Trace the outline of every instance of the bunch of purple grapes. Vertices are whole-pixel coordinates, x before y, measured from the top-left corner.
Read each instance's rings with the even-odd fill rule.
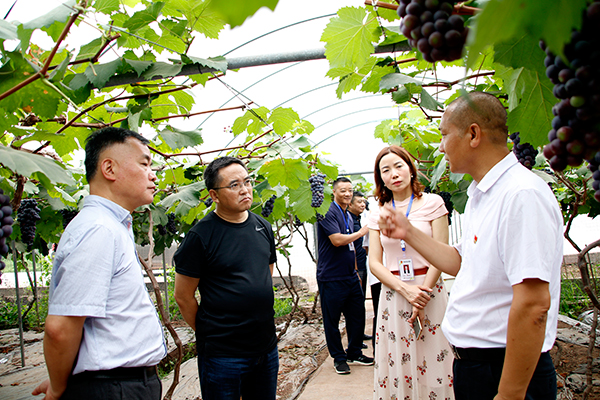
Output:
[[[63,229],[65,229],[72,219],[77,215],[79,211],[75,209],[72,209],[67,208],[59,210],[59,212],[62,216],[63,220]]]
[[[39,214],[40,210],[36,199],[23,199],[17,211],[17,220],[19,221],[22,241],[29,246],[33,244],[36,232],[36,225],[40,218]]]
[[[463,18],[459,15],[453,13],[454,0],[401,0],[397,12],[402,19],[400,26],[401,33],[407,38],[410,45],[417,48],[423,55],[424,59],[429,62],[440,61],[453,61],[461,58],[469,29],[465,27]]]
[[[274,202],[277,196],[273,195],[265,202],[265,203],[261,211],[261,215],[266,218],[268,218],[271,214],[273,210],[274,206]]]
[[[453,203],[451,199],[451,194],[448,192],[444,191],[440,191],[438,194],[441,196],[444,201],[446,209],[447,209],[448,213],[448,223],[450,226],[451,222],[451,219],[452,213],[454,209]]]
[[[314,208],[319,208],[322,204],[324,200],[324,191],[325,175],[321,173],[316,174],[318,175],[314,175],[309,178],[310,187],[312,194],[312,199],[311,206]]]
[[[509,136],[513,143],[513,151],[515,155],[521,164],[527,168],[531,170],[535,164],[535,159],[538,154],[538,150],[528,143],[520,143],[520,139],[519,132],[514,132]]]
[[[572,31],[571,42],[563,48],[567,61],[555,55],[540,42],[547,55],[545,62],[547,76],[554,84],[553,93],[560,100],[553,108],[552,128],[548,135],[549,143],[544,148],[544,154],[553,169],[560,172],[568,166],[579,166],[585,159],[591,163],[595,159],[596,166],[600,160],[600,77],[600,1],[596,0],[588,6],[584,13],[581,31]],[[596,192],[596,199],[600,201],[600,193]]]
[[[12,217],[12,208],[10,205],[10,199],[8,195],[5,195],[2,189],[0,189],[0,283],[2,282],[1,280],[2,272],[5,268],[5,264],[1,257],[6,257],[9,251],[8,241],[9,237],[13,232],[12,225],[14,221]]]

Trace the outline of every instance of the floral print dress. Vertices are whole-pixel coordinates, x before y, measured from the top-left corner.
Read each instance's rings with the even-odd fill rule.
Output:
[[[401,295],[383,284],[380,295],[375,344],[374,400],[454,400],[452,369],[453,356],[450,347],[441,330],[441,325],[447,304],[448,295],[441,278],[433,289],[430,302],[426,305],[422,336],[417,341],[413,328],[407,321],[412,313],[412,305]],[[431,235],[431,221],[447,213],[442,200],[438,195],[424,194],[426,202],[423,206],[409,215],[409,219],[414,226]],[[382,235],[380,237],[386,259],[386,267],[392,270],[397,269],[398,258],[411,257],[415,270],[428,266],[427,262],[407,244],[406,255],[401,252],[400,240],[387,238]],[[370,217],[369,228],[378,230],[377,220],[380,212],[373,212]],[[417,275],[414,280],[404,282],[413,285],[424,284],[425,275]]]

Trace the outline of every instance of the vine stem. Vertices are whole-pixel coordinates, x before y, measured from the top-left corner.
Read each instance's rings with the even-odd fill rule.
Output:
[[[178,350],[178,356],[174,371],[173,381],[163,399],[164,400],[170,400],[175,389],[179,382],[179,375],[181,363],[183,356],[183,348],[182,343],[175,330],[164,308],[160,288],[150,266],[152,262],[154,248],[153,231],[153,222],[151,210],[149,208],[144,212],[147,213],[149,218],[149,225],[148,234],[149,244],[148,263],[138,253],[138,258],[150,280],[156,297],[156,303],[165,326],[173,338]],[[164,284],[167,285],[167,278],[165,275],[164,280]]]
[[[454,13],[461,15],[473,15],[481,10],[478,8],[464,5],[464,1],[455,5],[454,6]],[[370,5],[374,7],[379,7],[388,9],[393,10],[397,10],[399,5],[384,2],[376,0],[365,0],[365,5]]]
[[[78,11],[70,17],[59,37],[56,44],[51,51],[42,68],[29,78],[10,89],[0,95],[0,101],[17,91],[42,77],[46,78],[47,72],[54,57],[62,42],[66,37],[71,27],[77,19],[83,12],[83,10],[87,5],[87,0],[82,0],[77,9]]]
[[[585,257],[590,250],[596,247],[600,246],[600,239],[586,246],[578,255],[578,266],[582,279],[583,288],[592,302],[595,308],[600,309],[600,303],[594,293],[592,289],[587,266],[588,265],[585,259]]]

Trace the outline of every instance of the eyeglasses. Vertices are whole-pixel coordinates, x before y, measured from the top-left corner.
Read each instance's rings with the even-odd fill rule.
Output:
[[[241,189],[242,185],[239,181],[236,181],[227,186],[213,188],[214,190],[221,189],[229,189],[233,191],[238,191]],[[243,186],[244,186],[248,188],[252,188],[254,181],[252,178],[247,178],[243,181]]]

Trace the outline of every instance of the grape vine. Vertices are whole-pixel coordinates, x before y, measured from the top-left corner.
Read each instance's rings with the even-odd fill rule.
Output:
[[[527,168],[531,170],[535,165],[535,159],[538,154],[538,150],[534,148],[531,144],[527,143],[521,143],[520,140],[519,132],[515,132],[510,135],[510,138],[513,142],[513,152],[521,164]]]
[[[265,203],[261,211],[261,215],[266,218],[268,218],[271,214],[273,210],[274,204],[276,197],[275,195],[272,195]]]
[[[9,237],[13,232],[12,225],[14,221],[12,217],[12,208],[10,205],[10,199],[8,195],[5,195],[2,189],[0,189],[0,284],[2,281],[1,277],[3,271],[5,267],[5,264],[1,257],[6,257],[9,251],[8,241]]]
[[[559,101],[553,108],[552,128],[548,134],[549,143],[542,149],[553,170],[562,171],[568,166],[578,166],[585,160],[596,165],[600,162],[600,99],[600,79],[598,78],[600,69],[600,13],[600,1],[596,0],[584,12],[581,31],[572,31],[570,43],[564,49],[566,60],[553,54],[542,41],[540,45],[547,55],[545,59],[546,73],[554,85],[553,92]],[[596,191],[596,199],[600,201],[600,192]]]
[[[401,0],[396,13],[402,18],[400,30],[413,48],[417,48],[423,55],[424,59],[429,62],[442,61],[453,61],[461,58],[469,29],[464,26],[464,21],[462,17],[453,13],[454,0]]]
[[[312,198],[311,207],[317,208],[321,206],[324,200],[324,191],[325,175],[321,173],[316,174],[318,175],[314,175],[309,178],[310,187],[312,194]]]
[[[36,223],[41,219],[39,214],[40,210],[36,199],[23,199],[17,212],[17,220],[19,221],[21,232],[21,238],[23,242],[29,246],[33,244],[36,232]]]
[[[78,214],[78,210],[66,208],[67,209],[63,209],[59,210],[59,212],[62,216],[63,220],[63,228],[64,230],[74,217]]]

